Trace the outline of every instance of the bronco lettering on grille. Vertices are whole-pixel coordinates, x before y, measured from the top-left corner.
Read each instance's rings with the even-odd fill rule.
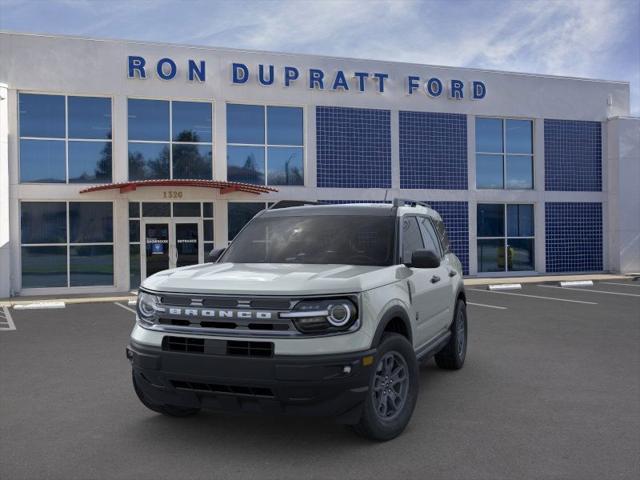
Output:
[[[268,320],[277,317],[274,312],[266,311],[236,310],[199,309],[195,308],[186,308],[168,307],[168,313],[173,316],[204,317],[211,319],[238,319],[253,320],[251,319]]]

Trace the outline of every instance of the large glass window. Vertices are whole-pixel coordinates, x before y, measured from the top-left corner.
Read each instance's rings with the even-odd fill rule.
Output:
[[[113,207],[111,202],[21,202],[21,244],[22,288],[66,287],[73,286],[113,286]]]
[[[20,153],[20,182],[25,183],[107,183],[112,181],[112,160],[111,99],[103,97],[86,97],[20,93],[19,97]]]
[[[476,122],[476,186],[480,189],[533,189],[533,122],[529,120],[486,118],[477,117]]]
[[[534,214],[533,205],[527,204],[477,204],[477,236],[478,272],[531,271],[535,270],[534,255]]]
[[[257,184],[284,185],[304,185],[304,154],[303,109],[299,107],[291,107],[227,104],[227,177],[229,181]]]
[[[129,180],[162,179],[213,179],[212,142],[212,104],[207,102],[188,102],[136,99],[128,99],[128,146]]]

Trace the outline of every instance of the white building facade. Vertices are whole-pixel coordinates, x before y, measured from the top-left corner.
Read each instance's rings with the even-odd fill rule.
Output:
[[[121,41],[0,33],[0,298],[18,295],[128,291],[157,270],[205,261],[208,250],[224,246],[255,213],[278,200],[310,200],[324,202],[378,202],[398,197],[428,202],[443,216],[454,248],[469,275],[488,276],[557,273],[640,271],[640,119],[630,117],[629,83],[363,60]]]

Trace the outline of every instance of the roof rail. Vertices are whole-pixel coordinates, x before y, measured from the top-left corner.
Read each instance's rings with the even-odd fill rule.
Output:
[[[393,201],[393,207],[410,206],[417,206],[419,205],[427,208],[431,208],[430,205],[425,202],[418,201],[409,199],[394,198]]]
[[[269,210],[276,209],[309,205],[318,205],[318,202],[313,201],[297,200],[281,200],[276,202],[268,208]]]

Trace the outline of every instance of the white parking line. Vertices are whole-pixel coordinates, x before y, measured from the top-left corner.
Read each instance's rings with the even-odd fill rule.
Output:
[[[525,294],[518,293],[502,292],[470,288],[466,290],[471,290],[485,293],[500,294],[505,295],[527,297],[541,299],[556,301],[560,301],[572,303],[584,304],[597,305],[597,303],[593,302],[574,300],[552,297],[541,296]],[[561,286],[556,288],[562,288]]]
[[[619,283],[616,282],[598,282],[598,284],[603,284],[614,285],[631,287],[640,288],[640,284]]]
[[[63,309],[66,307],[66,303],[61,301],[45,301],[41,302],[37,302],[26,304],[19,304],[12,306],[16,310],[28,310],[51,309]]]
[[[14,323],[8,308],[5,306],[3,306],[0,311],[0,330],[5,331],[12,331],[16,330],[15,323]]]
[[[121,304],[117,302],[114,302],[114,304],[126,310],[135,314],[137,314],[137,312],[135,310]]]
[[[482,307],[497,309],[501,310],[505,310],[508,308],[507,307],[491,305],[481,304],[479,303],[467,302],[468,305],[472,305]]]
[[[623,296],[640,297],[640,294],[623,293],[619,292],[613,292],[597,290],[594,289],[576,288],[561,287],[549,285],[538,285],[538,287],[551,288],[556,288],[564,290],[572,290],[584,292],[590,292],[606,294]]]

